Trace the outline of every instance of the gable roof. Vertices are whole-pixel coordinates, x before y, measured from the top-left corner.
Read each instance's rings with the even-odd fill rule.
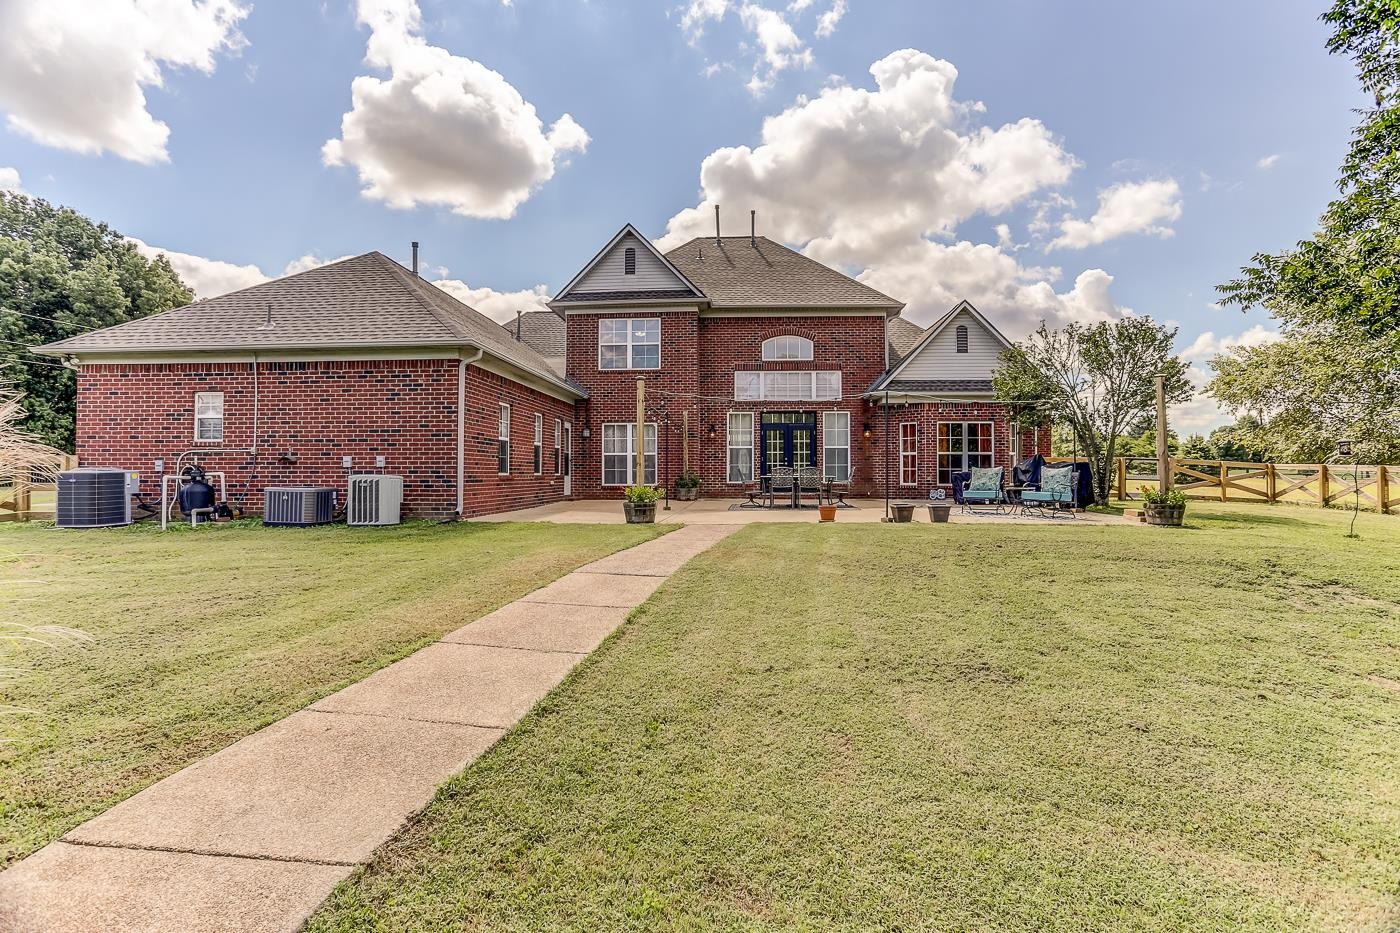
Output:
[[[888,319],[886,328],[889,366],[893,366],[914,350],[921,341],[925,330],[902,316],[897,316]]]
[[[904,304],[834,269],[764,237],[735,237],[698,237],[666,253],[666,258],[702,290],[712,308],[865,308],[897,313]]]
[[[631,224],[627,223],[608,242],[556,295],[551,302],[582,302],[649,301],[673,299],[704,299],[704,295],[696,285]],[[629,236],[638,241],[676,280],[676,288],[615,291],[575,291],[576,287],[608,256],[621,240]]]
[[[907,352],[897,364],[893,363],[887,373],[878,379],[867,392],[871,393],[888,390],[894,391],[894,383],[902,370],[954,320],[961,312],[967,312],[997,341],[1005,348],[1011,348],[1011,344],[997,328],[968,301],[962,300],[926,330],[915,346]],[[987,383],[985,391],[991,391],[990,383]],[[909,387],[908,391],[921,391]]]
[[[56,356],[100,352],[144,353],[179,351],[336,349],[419,346],[474,347],[577,395],[586,394],[557,374],[545,357],[522,342],[515,341],[503,327],[414,274],[377,250],[165,312],[44,345],[36,351]]]

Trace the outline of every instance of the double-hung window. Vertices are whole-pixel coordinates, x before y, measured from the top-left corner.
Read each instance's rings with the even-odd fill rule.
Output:
[[[642,369],[660,369],[661,331],[659,318],[640,318],[636,319],[603,319],[598,322],[598,336],[599,368],[603,370]]]
[[[534,475],[540,475],[543,470],[543,414],[536,413],[534,419],[533,452]]]
[[[609,486],[634,485],[636,450],[635,442],[636,425],[631,423],[604,423],[602,427],[602,464],[603,484]],[[654,484],[656,480],[656,423],[647,423],[645,427],[645,459],[643,484]]]
[[[510,405],[502,402],[499,407],[497,457],[499,475],[506,475],[510,473]]]
[[[727,432],[728,462],[726,482],[731,483],[747,483],[753,481],[754,447],[754,415],[749,412],[732,412],[728,414]]]
[[[736,371],[735,376],[735,388],[734,397],[736,401],[835,401],[841,398],[841,371]]]
[[[913,422],[900,423],[899,429],[900,443],[900,485],[917,485],[917,461],[918,457],[917,446],[917,424]]]
[[[195,424],[194,439],[201,442],[221,442],[224,437],[224,398],[222,392],[201,392],[194,395]]]
[[[951,486],[953,474],[977,467],[993,467],[993,426],[991,422],[940,422],[938,426],[937,452],[938,464],[938,485]]]
[[[553,423],[554,434],[553,437],[553,466],[555,475],[560,475],[562,471],[561,442],[562,432],[562,419],[556,418]]]
[[[846,411],[825,411],[823,415],[823,453],[824,475],[832,478],[839,482],[847,482],[850,478],[850,413]]]

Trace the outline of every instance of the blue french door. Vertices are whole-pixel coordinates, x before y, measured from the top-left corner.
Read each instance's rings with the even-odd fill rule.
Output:
[[[816,415],[812,412],[766,412],[761,415],[761,474],[769,475],[774,467],[789,467],[798,468],[816,465]]]

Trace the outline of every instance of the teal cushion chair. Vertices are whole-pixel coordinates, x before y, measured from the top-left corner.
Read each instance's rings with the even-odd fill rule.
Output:
[[[1002,479],[1003,475],[1003,467],[971,468],[970,477],[962,492],[964,507],[978,505],[1001,505],[1003,501]]]
[[[1025,490],[1020,497],[1023,507],[1059,509],[1063,507],[1070,507],[1069,515],[1073,518],[1074,494],[1074,466],[1046,467],[1042,469],[1040,490]]]

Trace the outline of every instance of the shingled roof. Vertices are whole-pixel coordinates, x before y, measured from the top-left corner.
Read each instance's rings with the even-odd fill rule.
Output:
[[[417,276],[383,254],[375,251],[140,319],[46,344],[37,351],[54,355],[117,352],[382,348],[410,346],[472,346],[578,394],[587,394],[557,373],[548,359],[525,343],[515,340],[505,328]]]
[[[889,364],[891,368],[916,348],[922,340],[925,330],[902,316],[888,319],[886,328],[889,356]]]
[[[666,258],[703,292],[711,307],[828,308],[869,308],[896,312],[903,307],[902,303],[856,280],[765,237],[742,237],[698,237],[666,253]]]
[[[565,369],[567,326],[563,317],[551,311],[530,311],[522,314],[515,320],[503,325],[514,339],[518,339],[545,358],[556,372],[563,374]]]

